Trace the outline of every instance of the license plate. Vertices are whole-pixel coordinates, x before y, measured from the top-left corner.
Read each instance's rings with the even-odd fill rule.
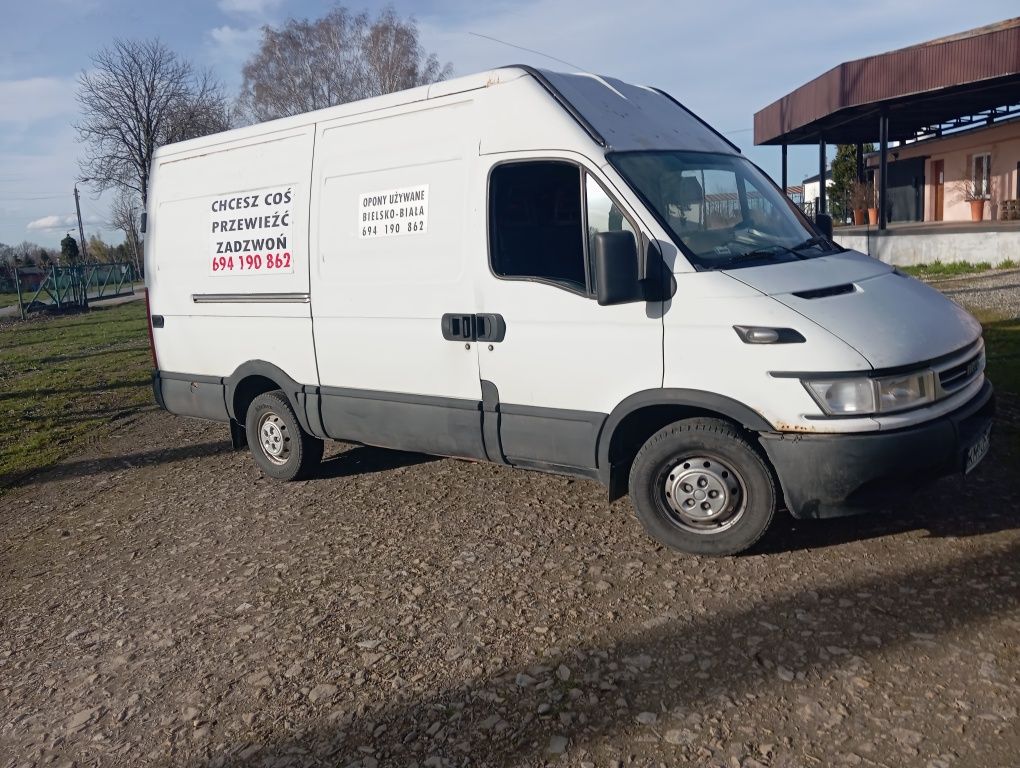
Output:
[[[967,449],[964,474],[970,473],[984,459],[988,452],[990,447],[990,427],[987,427],[979,439]]]

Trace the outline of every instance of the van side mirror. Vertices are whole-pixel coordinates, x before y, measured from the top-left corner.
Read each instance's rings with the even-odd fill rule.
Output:
[[[639,301],[644,299],[644,293],[640,280],[637,245],[634,236],[630,231],[622,231],[600,232],[595,235],[594,252],[597,301],[599,305],[604,306]]]
[[[832,216],[828,214],[818,213],[815,217],[815,223],[816,227],[820,233],[829,239],[832,239],[833,235],[833,220]]]

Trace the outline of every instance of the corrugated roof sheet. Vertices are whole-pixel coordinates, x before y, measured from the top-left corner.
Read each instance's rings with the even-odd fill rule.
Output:
[[[894,133],[909,133],[910,126],[922,127],[930,123],[1020,101],[1020,22],[1018,18],[902,49],[841,64],[793,91],[756,113],[754,117],[754,139],[756,144],[798,143],[817,140],[819,131],[836,140],[837,135],[870,130],[869,124],[855,124],[883,105],[898,105],[904,107]],[[869,140],[875,137],[878,125],[876,120],[871,133],[851,140]]]

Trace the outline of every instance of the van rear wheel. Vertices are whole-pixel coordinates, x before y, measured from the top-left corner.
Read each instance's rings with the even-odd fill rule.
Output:
[[[757,542],[771,523],[778,501],[771,471],[761,457],[731,424],[721,420],[700,418],[679,421],[664,428],[652,436],[639,451],[632,465],[629,482],[630,492],[637,516],[648,534],[664,545],[685,553],[704,555],[730,555],[746,550]]]
[[[274,478],[287,481],[301,479],[308,476],[320,462],[323,454],[323,441],[304,432],[287,398],[282,391],[277,390],[260,394],[251,403],[246,414],[245,427],[248,445],[257,464],[264,473]]]

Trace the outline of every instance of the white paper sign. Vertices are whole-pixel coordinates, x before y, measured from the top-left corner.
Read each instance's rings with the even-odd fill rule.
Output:
[[[427,231],[428,209],[428,184],[361,194],[359,198],[358,224],[359,238],[363,239],[401,235],[422,234]]]
[[[211,250],[209,268],[212,275],[245,275],[294,273],[293,233],[293,214],[296,191],[294,185],[289,185],[218,196],[208,202]]]

